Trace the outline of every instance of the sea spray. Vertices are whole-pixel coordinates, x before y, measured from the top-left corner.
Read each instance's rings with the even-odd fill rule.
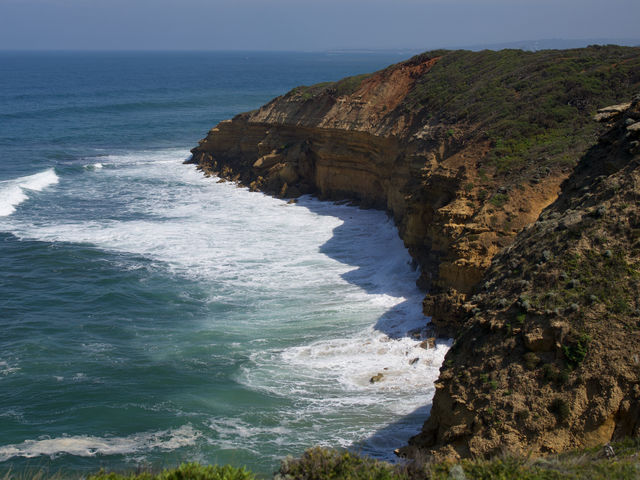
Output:
[[[52,167],[39,173],[10,180],[0,181],[0,217],[11,215],[16,209],[16,207],[29,198],[29,192],[38,192],[59,182],[59,178]]]

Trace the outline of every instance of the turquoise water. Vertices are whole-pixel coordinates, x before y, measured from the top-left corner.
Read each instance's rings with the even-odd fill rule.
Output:
[[[427,351],[406,332],[422,326],[421,295],[414,283],[417,275],[387,215],[304,198],[296,205],[204,178],[191,166],[182,164],[192,146],[217,122],[258,106],[297,85],[326,81],[379,68],[402,58],[390,55],[250,53],[0,53],[0,462],[0,471],[31,466],[78,471],[174,465],[182,461],[231,462],[269,475],[287,453],[295,455],[314,444],[348,447],[383,458],[418,430],[426,415],[446,343]],[[369,378],[381,371],[384,381],[370,385]]]

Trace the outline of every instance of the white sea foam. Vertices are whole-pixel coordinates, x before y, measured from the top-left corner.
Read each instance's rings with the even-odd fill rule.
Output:
[[[316,251],[308,252],[309,243],[319,245],[331,237],[331,230],[343,223],[337,218],[315,214],[304,208],[288,206],[282,201],[242,190],[228,184],[220,185],[191,168],[180,164],[181,155],[174,151],[107,157],[102,161],[118,168],[102,170],[103,181],[76,182],[67,195],[93,202],[106,197],[120,199],[128,213],[144,218],[124,222],[98,218],[84,221],[65,221],[59,218],[35,222],[25,219],[17,220],[8,226],[17,236],[41,240],[91,243],[105,249],[142,255],[164,263],[176,273],[199,279],[216,278],[232,287],[267,288],[271,285],[265,278],[284,273],[295,275],[326,259]],[[251,270],[253,275],[245,275],[245,270]],[[297,238],[293,241],[292,232],[297,232]]]
[[[176,429],[156,432],[140,433],[124,437],[67,436],[52,438],[43,438],[35,440],[27,440],[19,444],[0,446],[0,462],[16,457],[34,458],[42,455],[54,457],[64,454],[74,455],[84,457],[92,457],[98,455],[124,455],[148,452],[154,450],[162,450],[167,451],[177,449],[182,447],[194,445],[201,434],[188,424]]]
[[[97,342],[97,343],[82,344],[82,347],[92,354],[102,353],[112,351],[114,348],[114,346],[110,344]]]
[[[308,345],[290,348],[283,352],[282,357],[283,362],[290,365],[292,370],[305,369],[321,372],[341,382],[346,389],[376,392],[385,391],[404,393],[408,394],[414,391],[426,391],[437,378],[440,365],[447,350],[448,344],[444,342],[429,350],[422,348],[419,341],[409,338],[391,339],[384,333],[369,329],[347,338],[319,341]],[[381,372],[383,376],[379,382],[371,383],[369,379]],[[411,407],[411,401],[400,406],[404,410]]]
[[[15,211],[15,207],[26,200],[27,200],[29,191],[41,191],[51,185],[58,183],[59,179],[52,167],[42,172],[32,175],[18,178],[10,180],[0,181],[0,217],[11,215]]]
[[[257,428],[251,419],[229,418],[230,425],[212,421],[218,440],[231,442],[248,431],[246,443],[276,441],[293,444],[302,436],[306,444],[330,442],[347,447],[377,429],[385,429],[397,446],[418,430],[427,414],[440,366],[449,344],[440,340],[436,348],[426,350],[408,333],[426,323],[420,308],[422,294],[414,284],[418,274],[410,266],[411,260],[391,220],[383,213],[303,198],[295,205],[204,177],[191,166],[180,165],[188,153],[172,150],[100,157],[104,166],[99,175],[86,175],[66,184],[61,194],[97,207],[86,219],[56,217],[33,219],[12,216],[3,226],[19,237],[45,241],[90,243],[101,249],[143,256],[159,269],[209,286],[211,303],[234,306],[252,305],[257,313],[225,318],[224,334],[268,340],[247,350],[245,341],[232,346],[248,358],[234,379],[249,389],[294,400],[295,407],[276,413],[279,425],[296,432],[245,429]],[[113,219],[114,206],[104,210],[103,219],[99,206],[116,204],[120,219]],[[202,318],[203,330],[221,319]],[[85,345],[91,353],[100,353],[103,345]],[[383,373],[381,382],[369,383],[376,374]],[[405,415],[412,415],[410,423],[399,421]],[[159,349],[148,354],[158,356],[165,354]]]
[[[268,444],[276,447],[285,445],[290,446],[299,442],[299,436],[301,432],[284,425],[264,426],[259,426],[234,418],[212,418],[207,426],[212,430],[206,434],[207,440],[209,443],[223,449],[244,449],[257,454]],[[274,459],[282,456],[280,455],[274,455]]]
[[[6,410],[0,411],[0,417],[8,418],[16,420],[22,422],[24,418],[24,411],[20,409],[10,409]]]
[[[6,361],[0,361],[0,376],[7,376],[20,370],[18,367],[13,366],[9,365]]]

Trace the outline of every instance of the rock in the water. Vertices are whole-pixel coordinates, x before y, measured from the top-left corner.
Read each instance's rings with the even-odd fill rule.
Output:
[[[435,348],[436,342],[436,338],[434,337],[430,337],[420,343],[420,347],[424,349],[428,349]]]
[[[376,383],[381,381],[384,375],[381,373],[377,373],[377,374],[371,377],[369,382],[372,384]]]

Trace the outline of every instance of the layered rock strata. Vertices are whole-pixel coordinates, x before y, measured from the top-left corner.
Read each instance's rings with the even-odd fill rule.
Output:
[[[287,199],[306,194],[387,210],[397,222],[399,233],[421,269],[420,285],[428,291],[423,309],[443,334],[459,337],[439,381],[431,419],[406,453],[424,449],[436,455],[481,455],[494,453],[508,442],[517,449],[531,444],[537,452],[560,450],[578,444],[578,432],[601,428],[601,416],[619,434],[619,412],[612,421],[609,412],[633,398],[619,388],[616,377],[608,376],[614,400],[591,420],[582,413],[566,417],[566,407],[571,401],[591,409],[594,393],[604,386],[594,380],[581,390],[581,398],[560,395],[556,403],[533,408],[529,403],[537,393],[540,374],[522,375],[522,386],[513,379],[522,373],[523,349],[528,349],[527,365],[544,366],[547,377],[575,380],[562,364],[564,352],[570,357],[580,356],[587,340],[606,331],[565,328],[539,319],[546,318],[526,295],[535,283],[527,276],[505,283],[510,289],[521,288],[519,303],[515,305],[511,290],[503,297],[485,296],[504,280],[496,276],[483,280],[486,271],[495,272],[494,256],[513,243],[517,233],[537,219],[541,211],[556,200],[562,183],[571,174],[576,161],[596,139],[599,129],[591,119],[597,107],[628,98],[629,91],[640,87],[640,49],[596,48],[579,50],[539,52],[431,52],[375,73],[310,87],[300,87],[258,109],[217,124],[192,152],[192,160],[203,172]],[[518,316],[516,320],[485,321],[483,302]],[[568,419],[578,422],[555,440],[539,432],[554,431]],[[602,120],[617,119],[624,106],[600,112]],[[512,416],[491,416],[513,395],[513,404],[504,407]],[[559,304],[551,310],[561,319],[567,306]],[[494,338],[486,332],[507,332],[510,336]],[[515,396],[515,386],[524,390]],[[481,384],[471,372],[479,373]],[[593,438],[606,438],[599,432]]]
[[[424,78],[441,60],[441,55],[426,55],[363,78],[357,78],[318,88],[296,89],[261,108],[217,124],[193,151],[193,161],[205,171],[272,194],[289,197],[310,193],[329,199],[350,199],[364,206],[387,209],[394,217],[407,247],[422,268],[421,285],[432,292],[426,303],[426,313],[444,321],[458,311],[466,295],[489,265],[490,258],[513,238],[515,232],[534,219],[542,208],[554,199],[561,179],[567,172],[544,172],[537,184],[527,184],[498,211],[477,197],[490,197],[501,188],[511,189],[514,185],[499,185],[480,168],[491,144],[486,138],[470,136],[473,127],[445,123],[436,117],[426,119],[423,112],[406,110],[407,98],[419,79]]]
[[[491,456],[507,450],[536,455],[598,445],[629,436],[640,436],[640,96],[632,103],[601,110],[597,118],[615,122],[582,159],[571,176],[563,183],[561,196],[541,213],[537,221],[523,230],[511,246],[498,253],[472,298],[473,308],[442,367],[430,419],[405,453],[412,455],[412,448],[439,456]]]

